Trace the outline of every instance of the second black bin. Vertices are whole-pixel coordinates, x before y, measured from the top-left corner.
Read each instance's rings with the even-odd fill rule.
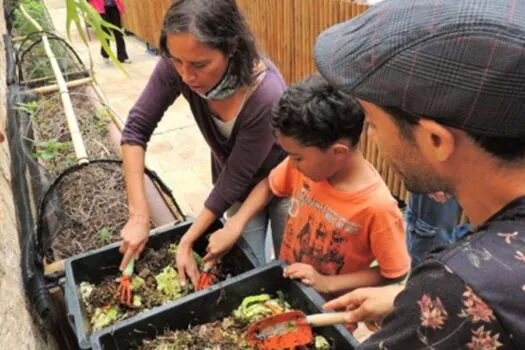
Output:
[[[153,339],[169,330],[186,329],[191,326],[216,321],[228,316],[241,304],[243,299],[247,296],[263,293],[268,293],[275,296],[277,291],[282,291],[293,308],[301,310],[307,314],[322,312],[323,300],[314,290],[292,280],[283,278],[283,266],[278,260],[267,265],[254,269],[239,276],[217,284],[209,289],[207,293],[201,294],[195,294],[170,304],[158,308],[153,312],[141,315],[99,332],[94,333],[91,339],[93,349],[102,350],[125,349],[136,349],[144,339]],[[337,326],[316,328],[314,332],[325,337],[331,344],[333,349],[341,349],[350,350],[355,348],[358,344],[354,337],[342,325]]]

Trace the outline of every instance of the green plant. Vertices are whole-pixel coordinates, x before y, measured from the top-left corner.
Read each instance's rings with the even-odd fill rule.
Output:
[[[105,227],[99,231],[99,236],[101,243],[101,245],[106,245],[110,243],[110,238],[112,234],[112,231],[109,229]]]
[[[30,115],[33,115],[37,110],[39,106],[37,102],[35,101],[29,101],[31,102],[23,103],[17,103],[16,108],[18,110],[26,113]]]
[[[52,31],[53,27],[49,20],[46,10],[44,1],[34,0],[21,0],[19,4],[24,6],[27,12],[41,25],[43,30],[48,31]],[[19,9],[15,10],[14,32],[19,36],[24,36],[36,30],[34,26],[23,16]]]
[[[56,139],[49,139],[51,140],[39,141],[35,141],[34,145],[36,149],[33,153],[33,156],[38,159],[41,159],[45,161],[55,158],[69,148],[69,143],[60,142]]]
[[[66,26],[68,37],[70,40],[70,30],[72,25],[74,24],[83,42],[87,45],[88,41],[83,25],[82,19],[90,25],[93,29],[104,50],[108,53],[110,59],[124,74],[128,75],[127,71],[119,61],[106,40],[116,41],[111,31],[105,31],[111,29],[119,31],[123,33],[123,30],[103,20],[99,13],[84,0],[65,0],[67,9]]]
[[[104,131],[107,130],[108,125],[111,123],[111,120],[108,106],[104,106],[96,115],[97,127]]]

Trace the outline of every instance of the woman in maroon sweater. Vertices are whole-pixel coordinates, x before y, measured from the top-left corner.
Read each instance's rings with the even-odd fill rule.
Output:
[[[205,207],[179,244],[177,256],[177,265],[181,281],[185,284],[187,275],[193,284],[197,283],[199,272],[191,253],[193,244],[215,220],[227,212],[231,215],[258,182],[267,176],[270,170],[284,159],[284,153],[274,139],[269,120],[271,108],[285,90],[285,82],[273,63],[261,57],[250,31],[234,0],[175,0],[166,14],[160,44],[162,55],[145,89],[129,114],[122,137],[122,146],[126,184],[129,200],[129,219],[121,234],[123,241],[121,250],[124,254],[121,268],[125,267],[131,256],[141,253],[148,238],[149,216],[143,179],[145,148],[156,126],[169,107],[181,93],[188,101],[198,126],[211,149],[212,157],[212,174],[214,186],[205,203]],[[274,200],[251,223],[243,234],[256,255],[260,263],[264,263],[264,244],[268,221],[271,221],[275,250],[279,249],[287,212],[287,203],[280,200]]]

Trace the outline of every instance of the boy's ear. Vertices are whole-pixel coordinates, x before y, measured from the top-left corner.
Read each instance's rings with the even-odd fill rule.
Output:
[[[333,145],[332,144],[331,148],[334,155],[345,155],[349,153],[350,149],[348,146],[342,143],[337,143]]]

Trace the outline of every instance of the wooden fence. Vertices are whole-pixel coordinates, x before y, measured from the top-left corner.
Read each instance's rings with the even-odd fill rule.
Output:
[[[368,9],[368,5],[362,5],[350,0],[236,0],[242,10],[255,36],[262,51],[278,66],[288,84],[296,82],[315,72],[316,68],[313,57],[315,40],[322,31],[332,25],[352,18],[362,13]],[[172,0],[123,0],[125,8],[123,19],[124,27],[151,46],[157,48],[163,17]],[[394,195],[404,200],[407,200],[407,193],[397,174],[389,167],[385,163],[379,155],[375,142],[368,138],[365,131],[362,136],[361,149],[366,157],[378,170],[388,185]]]
[[[164,16],[172,0],[122,0],[124,7],[124,13],[122,16],[123,27],[154,48],[158,48],[158,44]]]

